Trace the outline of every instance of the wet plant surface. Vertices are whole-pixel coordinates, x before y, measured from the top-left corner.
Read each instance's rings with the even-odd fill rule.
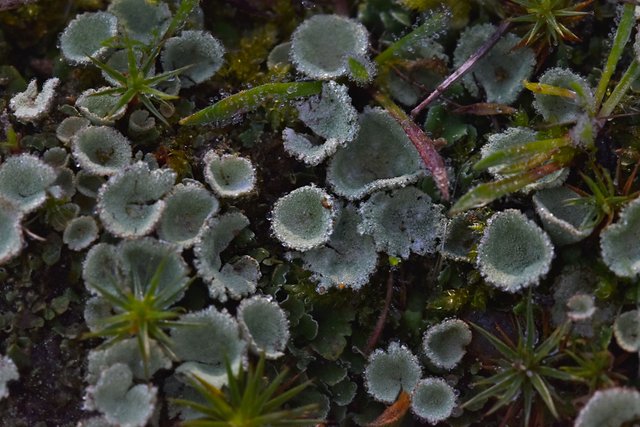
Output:
[[[244,1],[240,0],[0,0],[0,426],[346,425],[565,426],[631,425],[639,422],[640,280],[639,218],[640,120],[640,44],[633,2],[552,0],[433,1],[427,0]]]

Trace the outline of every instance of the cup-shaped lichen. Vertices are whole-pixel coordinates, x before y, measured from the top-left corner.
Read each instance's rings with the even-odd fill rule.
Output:
[[[297,106],[300,120],[316,134],[327,139],[334,139],[345,142],[353,140],[357,133],[359,127],[357,111],[351,104],[351,99],[348,93],[348,88],[333,81],[330,81],[323,84],[321,96],[317,97],[312,97],[306,100],[300,102]]]
[[[140,161],[128,167],[110,178],[108,182],[101,187],[98,196],[98,213],[105,228],[115,236],[124,237],[144,236],[153,230],[160,219],[166,203],[160,199],[172,188],[176,175],[171,169],[162,169],[150,170],[147,163]]]
[[[277,67],[285,67],[290,65],[290,60],[291,42],[285,42],[277,45],[271,50],[267,58],[266,64],[269,70],[271,70]]]
[[[573,322],[571,332],[576,335],[586,337],[593,337],[606,325],[610,325],[615,314],[614,308],[608,302],[596,299],[592,296],[596,289],[598,276],[591,270],[583,266],[569,266],[564,268],[554,281],[553,292],[554,303],[551,309],[551,320],[557,327],[569,321]],[[594,305],[589,309],[589,301],[579,302],[585,298],[589,298]]]
[[[640,240],[640,198],[631,202],[623,209],[617,222],[606,227],[600,234],[600,243],[603,260],[613,272],[619,276],[633,278],[640,274],[640,246],[638,243]]]
[[[568,318],[574,321],[583,321],[591,318],[595,313],[597,309],[595,305],[594,296],[589,294],[577,293],[569,298],[566,305]]]
[[[117,94],[100,94],[100,92],[110,89],[107,87],[103,87],[98,89],[89,89],[82,93],[77,99],[75,105],[80,112],[95,125],[113,125],[115,121],[124,116],[127,106],[126,104],[115,111],[113,111],[120,99]]]
[[[431,424],[436,424],[449,418],[456,406],[457,402],[457,393],[445,380],[440,378],[431,377],[420,380],[415,387],[411,394],[411,410],[415,415]]]
[[[336,210],[333,199],[323,189],[313,186],[306,186],[297,189],[280,198],[275,204],[272,213],[271,223],[274,234],[285,246],[296,250],[305,251],[318,247],[327,242],[332,232]]]
[[[348,94],[346,86],[337,84],[333,80],[323,84],[321,97],[312,97],[298,104],[299,117],[318,137],[311,137],[296,132],[290,128],[286,128],[283,132],[283,147],[288,153],[309,165],[317,165],[329,156],[335,153],[338,147],[354,139],[358,131],[359,127],[357,111],[351,104],[351,99]],[[316,142],[320,138],[324,138],[324,141]]]
[[[145,380],[148,378],[147,374],[152,376],[156,372],[161,369],[170,369],[172,364],[170,358],[163,352],[158,344],[154,341],[150,341],[150,357],[145,371],[145,367],[139,355],[139,350],[138,343],[136,338],[129,338],[118,342],[106,348],[91,350],[87,358],[87,364],[85,380],[90,384],[95,384],[103,371],[117,363],[121,363],[127,365],[133,374],[133,378],[140,380]]]
[[[110,176],[119,172],[131,162],[132,152],[130,142],[119,132],[113,128],[105,126],[88,127],[76,133],[72,139],[72,151],[75,158],[79,165],[90,173],[97,175],[105,175]]]
[[[177,184],[165,199],[166,205],[158,226],[158,235],[162,239],[179,245],[184,248],[191,247],[195,241],[199,232],[207,219],[218,211],[219,204],[216,198],[198,182],[188,182],[184,184]]]
[[[282,133],[283,147],[287,153],[310,166],[317,166],[329,156],[335,153],[339,146],[344,145],[345,141],[340,141],[336,139],[324,140],[314,135],[308,135],[303,133],[299,133],[290,128],[285,128]]]
[[[63,234],[63,241],[71,250],[78,251],[86,248],[98,238],[98,227],[94,218],[90,216],[80,216],[68,222]]]
[[[56,136],[62,143],[68,144],[76,133],[85,128],[90,126],[90,121],[82,117],[72,116],[66,118],[60,123],[56,129]]]
[[[267,359],[275,359],[283,355],[284,350],[289,338],[289,326],[285,312],[281,309],[277,303],[266,297],[257,296],[248,299],[244,299],[240,304],[237,311],[237,318],[243,335],[248,342],[252,351],[257,354],[264,352]]]
[[[182,296],[188,281],[186,264],[173,245],[150,238],[133,240],[123,240],[116,246],[104,243],[99,243],[93,246],[88,252],[83,265],[83,277],[85,285],[93,294],[100,295],[99,288],[115,294],[128,287],[132,292],[134,288],[132,281],[136,280],[141,284],[143,293],[152,285],[152,280],[160,268],[162,273],[156,278],[155,294],[171,295],[171,298],[164,298],[167,307],[179,300]]]
[[[575,421],[574,427],[621,427],[625,425],[635,425],[640,417],[640,392],[635,389],[630,389],[618,387],[596,391],[586,405],[582,408]]]
[[[0,197],[0,265],[6,262],[16,256],[21,252],[24,243],[23,239],[21,223],[23,214],[18,208],[8,201]]]
[[[292,256],[302,258],[305,268],[313,273],[311,278],[318,282],[318,290],[322,291],[330,287],[342,287],[347,286],[357,290],[366,284],[376,268],[377,262],[377,253],[373,239],[369,236],[358,233],[357,228],[361,219],[356,209],[352,204],[345,207],[341,208],[336,219],[336,224],[330,239],[326,245],[303,253]]]
[[[575,243],[589,236],[596,225],[593,220],[595,212],[593,205],[585,203],[575,203],[580,197],[577,193],[567,187],[559,187],[541,190],[534,195],[533,200],[536,211],[542,222],[545,229],[549,234],[555,244],[559,245],[563,245]]]
[[[0,166],[0,197],[4,198],[13,204],[20,210],[26,213],[30,212],[40,207],[45,201],[47,197],[46,191],[54,182],[57,176],[55,170],[37,157],[30,154],[20,154],[22,155],[8,157]]]
[[[368,393],[376,400],[386,403],[393,403],[396,399],[402,390],[410,394],[422,376],[422,370],[417,358],[407,347],[396,342],[391,343],[386,351],[378,349],[372,353],[365,369],[364,375]]]
[[[19,379],[19,373],[17,367],[11,358],[7,356],[0,356],[0,400],[8,396],[9,392],[7,385],[8,382]]]
[[[631,352],[640,352],[640,310],[631,310],[619,315],[615,320],[613,329],[616,340],[619,346],[626,351]]]
[[[48,114],[53,104],[55,97],[55,90],[60,81],[58,78],[51,78],[44,83],[41,92],[38,92],[37,82],[34,78],[29,84],[25,91],[17,94],[11,98],[9,105],[15,116],[20,122],[27,123],[34,123],[43,118]]]
[[[515,49],[520,39],[513,34],[507,33],[500,39],[484,58],[480,59],[469,74],[463,78],[463,82],[468,91],[475,96],[480,95],[478,83],[486,94],[487,102],[506,104],[513,103],[523,88],[522,81],[528,79],[533,70],[536,61],[534,52],[528,48]],[[492,24],[483,24],[470,27],[461,34],[457,47],[454,53],[454,66],[459,67],[473,54],[480,48],[496,29]]]
[[[465,347],[471,342],[472,336],[471,332],[468,326],[464,321],[457,319],[448,319],[429,328],[424,334],[422,346],[424,352],[432,363],[437,367],[449,370],[453,368],[459,363],[466,352]]]
[[[69,24],[60,37],[60,50],[65,59],[73,63],[80,64],[91,64],[89,57],[102,57],[109,49],[104,46],[103,42],[117,35],[117,30],[118,20],[113,14],[105,12],[97,12],[95,13],[86,13],[76,16]]]
[[[593,101],[593,97],[588,82],[583,78],[568,69],[558,68],[551,68],[540,77],[539,82],[543,84],[555,86],[577,92],[574,97],[557,96],[541,93],[534,93],[535,100],[533,105],[546,121],[553,123],[561,123],[575,121],[580,117],[582,112],[589,109],[590,105]]]
[[[199,275],[207,283],[211,297],[225,302],[228,295],[235,299],[239,299],[246,295],[254,292],[258,281],[261,275],[258,263],[252,258],[248,256],[243,256],[231,263],[223,265],[220,255],[240,232],[249,225],[249,220],[239,212],[231,212],[218,217],[210,217],[203,227],[194,244],[195,265]]]
[[[133,427],[145,427],[155,408],[157,393],[156,387],[144,384],[133,385],[133,373],[126,364],[116,363],[102,372],[96,384],[88,388],[85,400],[87,409],[99,411],[104,414],[107,422],[113,425],[117,425]]]
[[[204,159],[205,165],[204,170],[205,178],[207,182],[218,196],[233,198],[245,195],[253,191],[255,186],[256,180],[255,170],[250,160],[236,155],[227,154],[223,155],[218,155],[213,149],[206,154]]]
[[[117,17],[119,26],[123,29],[127,36],[143,43],[149,43],[155,38],[160,38],[168,25],[171,14],[167,3],[163,2],[150,2],[146,0],[112,0],[109,6],[108,11]]]
[[[100,189],[107,180],[103,177],[91,174],[84,170],[80,170],[76,175],[76,188],[79,193],[89,198],[96,199],[98,195]]]
[[[415,181],[424,174],[423,164],[417,151],[400,125],[387,113],[383,110],[375,108],[366,110],[360,117],[360,130],[356,138],[344,147],[339,148],[331,159],[327,171],[327,180],[336,193],[350,200],[357,200],[375,191],[404,186]]]
[[[349,71],[348,58],[357,58],[366,55],[369,46],[368,33],[365,27],[357,21],[336,15],[316,15],[301,23],[292,35],[291,60],[299,71],[311,78],[320,79],[333,79],[344,75]]]
[[[519,211],[512,209],[497,213],[490,218],[478,248],[477,266],[487,282],[508,292],[515,292],[525,287],[538,283],[541,277],[548,272],[554,255],[554,249],[549,237],[543,230]]]
[[[182,374],[196,374],[214,386],[219,387],[227,383],[227,373],[225,367],[225,359],[235,371],[239,367],[239,363],[244,356],[246,344],[240,337],[239,327],[235,319],[227,313],[218,311],[211,305],[209,308],[182,316],[179,320],[194,325],[187,327],[174,328],[171,332],[171,336],[174,343],[176,355],[184,362],[177,368],[176,372]]]
[[[186,88],[203,82],[215,74],[223,64],[224,48],[220,42],[208,32],[187,30],[181,33],[180,36],[170,38],[166,41],[161,57],[163,71],[170,71],[189,66],[189,68],[182,72],[179,77],[181,86]]]
[[[235,260],[225,264],[220,271],[214,277],[209,287],[210,295],[223,301],[225,300],[225,293],[236,300],[254,292],[261,277],[261,273],[259,263],[253,258],[247,255],[244,255]]]
[[[152,133],[156,126],[156,121],[154,117],[150,116],[150,113],[146,110],[136,110],[130,114],[128,122],[128,134],[134,138],[148,135]]]
[[[396,190],[388,194],[384,192],[375,193],[365,202],[360,206],[360,213],[363,219],[358,229],[361,233],[372,235],[376,244],[377,249],[385,252],[389,255],[407,259],[412,252],[421,255],[435,253],[436,244],[443,231],[444,216],[442,212],[442,206],[432,203],[430,197],[418,189],[412,186]]]

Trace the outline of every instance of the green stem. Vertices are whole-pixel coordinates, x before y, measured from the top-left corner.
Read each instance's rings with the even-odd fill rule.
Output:
[[[611,114],[629,89],[631,85],[636,79],[640,77],[640,67],[637,60],[634,59],[616,86],[611,94],[604,103],[598,115],[601,118],[605,118]]]
[[[313,96],[319,94],[322,89],[322,81],[306,82],[269,83],[236,93],[217,102],[191,115],[180,120],[180,124],[189,126],[213,122],[215,125],[219,126],[227,124],[240,114],[257,109],[260,106],[269,98],[276,98],[280,100],[292,100],[297,98]]]
[[[529,184],[533,183],[546,176],[563,168],[570,164],[576,153],[576,149],[571,147],[561,147],[555,155],[552,162],[545,164],[534,169],[525,171],[516,175],[510,176],[501,180],[481,184],[473,188],[458,200],[450,210],[448,215],[452,216],[467,210],[484,206],[501,197],[519,190]]]
[[[634,13],[635,9],[635,5],[631,3],[626,3],[623,7],[622,16],[619,23],[611,50],[597,88],[595,96],[595,110],[599,107],[603,100],[609,83],[625,47],[630,37],[631,32],[635,23],[635,18]]]

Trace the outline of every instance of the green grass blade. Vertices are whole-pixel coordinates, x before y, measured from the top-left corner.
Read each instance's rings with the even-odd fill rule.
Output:
[[[239,115],[256,109],[261,105],[269,98],[275,98],[283,100],[292,100],[303,97],[307,97],[319,94],[322,89],[322,82],[318,81],[306,82],[269,83],[239,92],[223,99],[191,115],[180,120],[180,124],[189,126],[210,123],[219,126],[226,124]]]
[[[477,162],[472,168],[477,171],[484,170],[495,166],[512,164],[523,160],[533,155],[543,153],[547,153],[551,150],[570,145],[572,141],[567,137],[562,137],[528,142],[504,149],[491,154]]]
[[[199,420],[189,420],[183,421],[180,425],[183,427],[229,427],[230,425],[228,421],[221,421]]]
[[[284,368],[277,376],[270,381],[268,385],[261,393],[259,397],[256,402],[256,405],[262,409],[264,406],[271,398],[278,389],[286,377],[288,373],[288,369]]]
[[[597,87],[594,98],[596,110],[601,103],[607,91],[608,85],[612,76],[621,57],[624,49],[629,39],[635,23],[635,5],[631,3],[626,3],[623,7],[622,15],[619,22],[616,32],[611,50],[608,57]]]
[[[292,388],[291,388],[284,392],[279,394],[274,398],[267,402],[264,407],[265,411],[269,411],[281,406],[282,405],[297,395],[310,385],[313,383],[311,381],[307,381]]]
[[[523,394],[523,401],[524,423],[525,427],[530,425],[530,420],[531,412],[533,404],[533,399],[534,395],[532,386],[530,382],[526,382],[523,386],[522,392]]]
[[[190,65],[184,66],[174,70],[164,72],[145,79],[145,85],[152,86],[163,81],[176,77],[193,66],[192,64]]]
[[[118,82],[124,85],[127,81],[127,77],[122,73],[117,70],[106,63],[98,60],[90,56],[89,57],[90,61],[101,70],[105,72],[109,76]]]
[[[549,387],[545,380],[537,373],[533,373],[530,377],[530,381],[533,386],[542,399],[545,403],[549,410],[556,419],[559,418],[557,411],[554,404],[552,395]]]
[[[486,415],[490,415],[502,407],[507,405],[513,402],[517,397],[521,391],[521,387],[524,381],[522,374],[517,376],[513,377],[511,382],[505,389],[503,393],[499,396],[497,396],[497,401],[486,413]]]
[[[541,376],[557,379],[563,381],[576,381],[580,382],[584,381],[584,380],[569,373],[564,371],[546,366],[540,366],[536,369]]]
[[[95,284],[91,284],[90,286],[99,293],[101,297],[107,300],[113,306],[118,308],[122,308],[128,306],[128,299],[121,293],[118,295],[112,293],[108,291],[104,288],[99,285]],[[118,291],[120,289],[114,288]]]
[[[244,408],[247,413],[251,413],[253,415],[257,415],[256,409],[253,404],[259,395],[260,391],[260,387],[263,380],[263,375],[265,363],[265,358],[264,353],[262,353],[255,368],[252,370],[250,366],[246,379],[246,384],[242,398],[240,408]]]
[[[640,76],[640,65],[637,59],[634,59],[629,66],[607,99],[603,104],[598,115],[601,118],[605,118],[611,115],[631,87],[631,86]]]
[[[155,106],[147,96],[143,94],[142,93],[139,97],[140,100],[151,113],[160,121],[167,127],[170,127],[170,125],[163,115],[159,112]]]
[[[242,394],[240,390],[240,385],[239,381],[244,371],[243,372],[242,362],[239,362],[239,373],[238,378],[234,375],[231,364],[225,355],[224,360],[225,369],[227,374],[228,382],[227,386],[231,397],[231,402],[235,404],[239,404],[242,400]]]
[[[504,342],[488,331],[481,327],[471,322],[470,323],[474,329],[482,334],[494,347],[498,351],[507,359],[518,359],[518,353]]]
[[[559,344],[566,334],[570,326],[568,322],[555,329],[550,336],[544,340],[535,350],[534,363],[538,363],[548,356],[550,352],[551,352],[559,346]]]
[[[467,407],[472,406],[489,398],[493,396],[499,395],[509,388],[510,385],[516,375],[513,371],[509,371],[509,375],[503,375],[501,379],[492,386],[477,394],[467,401],[463,403],[460,407],[464,409]]]
[[[576,149],[571,149],[564,153],[559,153],[555,161],[525,172],[494,182],[480,184],[472,189],[459,199],[449,211],[450,216],[463,212],[467,210],[484,206],[501,197],[519,190],[528,185],[548,175],[561,169],[569,164],[573,158]]]
[[[527,299],[525,312],[526,320],[526,328],[525,332],[526,336],[525,340],[525,344],[527,352],[530,353],[534,351],[534,347],[536,342],[536,338],[537,332],[535,326],[533,311],[533,300],[532,302],[533,295],[530,287],[526,298]]]
[[[193,384],[198,391],[210,404],[210,410],[215,411],[220,419],[229,419],[234,413],[234,409],[226,402],[224,394],[221,390],[207,382],[207,381],[196,374],[190,374],[194,380]]]
[[[128,89],[121,95],[118,101],[114,107],[109,111],[108,116],[111,116],[117,112],[122,108],[126,106],[134,99],[137,93],[134,89]]]
[[[212,408],[206,405],[184,399],[170,398],[169,399],[171,402],[177,405],[186,407],[191,409],[202,414],[204,414],[210,417],[219,417],[219,413]]]

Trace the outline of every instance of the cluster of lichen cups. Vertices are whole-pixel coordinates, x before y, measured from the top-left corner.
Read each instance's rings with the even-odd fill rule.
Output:
[[[88,353],[84,409],[96,413],[81,425],[145,426],[160,409],[159,395],[175,398],[183,406],[170,404],[169,413],[187,422],[208,413],[193,391],[216,394],[247,368],[248,354],[272,361],[298,349],[290,343],[290,323],[304,318],[262,289],[261,259],[251,253],[230,257],[223,254],[253,223],[232,202],[258,197],[261,167],[248,158],[215,147],[205,152],[197,175],[204,179],[176,182],[178,174],[131,141],[181,121],[180,125],[225,125],[271,98],[286,100],[297,115],[280,133],[284,152],[311,168],[325,166],[327,181],[304,185],[278,197],[269,209],[270,236],[281,245],[284,261],[304,270],[320,295],[334,288],[360,291],[371,282],[380,264],[396,264],[414,257],[441,257],[445,262],[468,264],[488,286],[511,295],[536,286],[550,273],[558,249],[587,239],[599,225],[596,207],[572,187],[562,185],[570,170],[563,167],[516,188],[522,194],[531,193],[537,219],[515,208],[480,214],[462,212],[448,219],[444,199],[429,191],[429,172],[406,129],[385,108],[369,106],[358,112],[349,94],[349,84],[372,85],[399,104],[412,107],[420,100],[416,88],[389,71],[392,63],[412,59],[448,60],[443,48],[424,26],[394,44],[391,52],[372,57],[368,29],[358,20],[323,13],[306,19],[270,56],[270,61],[295,69],[306,81],[271,83],[243,91],[187,117],[177,119],[174,101],[182,89],[207,82],[224,64],[225,48],[197,21],[198,1],[182,0],[172,11],[168,3],[142,0],[113,0],[107,10],[77,15],[60,36],[61,55],[70,65],[99,69],[108,86],[83,92],[65,111],[72,113],[56,126],[58,145],[43,152],[8,155],[0,165],[0,265],[18,258],[27,246],[27,222],[51,200],[71,213],[57,228],[67,248],[83,256],[82,277],[88,294],[84,314],[88,331],[84,338],[101,338],[101,345]],[[460,402],[456,374],[472,339],[472,330],[466,321],[453,317],[424,326],[418,351],[395,339],[368,354],[359,372],[336,363],[337,377],[307,395],[322,407],[312,414],[283,411],[280,416],[327,418],[330,406],[343,409],[356,397],[359,374],[368,396],[390,406],[409,396],[406,411],[433,425],[471,408]],[[597,125],[592,109],[596,102],[588,82],[568,69],[550,68],[538,79],[544,90],[535,94],[535,108],[546,123],[569,123],[570,136],[551,139],[555,150],[569,145],[588,151]],[[519,97],[536,64],[535,52],[525,47],[514,53],[520,39],[508,32],[461,82],[468,94],[490,103],[511,104]],[[558,325],[552,348],[558,346],[560,332],[587,335],[614,316],[596,302],[591,287],[581,282],[580,273],[569,269],[563,271],[554,295],[553,321]],[[640,273],[640,201],[626,203],[616,220],[600,231],[601,259],[617,277],[636,279]],[[498,181],[516,176],[508,166],[523,160],[517,154],[526,144],[544,145],[536,132],[526,127],[514,127],[489,135],[478,162]],[[639,417],[640,392],[618,388],[596,392],[577,417],[576,426],[596,426],[609,405],[622,408],[616,419],[622,423]],[[14,120],[26,124],[38,124],[52,112],[60,79],[47,79],[39,92],[36,80],[9,101]],[[621,313],[612,325],[615,338],[624,352],[640,352],[640,315],[637,309]],[[496,29],[484,23],[463,31],[453,55],[453,67],[460,67]],[[194,280],[203,282],[213,303],[190,312],[180,305]],[[0,358],[0,398],[7,396],[6,383],[19,377],[12,359]],[[530,407],[535,392],[556,417],[552,399],[535,382],[524,402]],[[152,379],[159,370],[172,371],[161,393]],[[306,320],[318,333],[318,323],[309,316]],[[136,99],[143,108],[130,112]],[[535,336],[533,320],[526,331]],[[479,195],[465,207],[476,207]]]

